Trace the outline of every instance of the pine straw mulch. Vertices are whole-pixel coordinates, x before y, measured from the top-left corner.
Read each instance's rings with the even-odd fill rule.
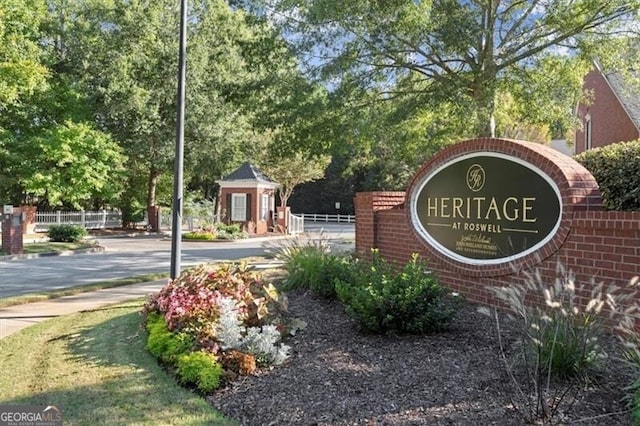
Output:
[[[240,378],[207,398],[213,406],[226,415],[248,425],[520,425],[528,423],[527,398],[520,397],[501,360],[494,319],[478,313],[476,305],[469,304],[459,313],[451,330],[446,333],[422,336],[403,336],[387,337],[360,334],[338,302],[321,300],[308,292],[294,291],[289,294],[289,314],[307,322],[307,328],[286,341],[292,348],[292,358],[284,365],[255,375]],[[631,425],[632,421],[623,401],[624,387],[632,381],[633,373],[616,359],[620,354],[620,346],[615,338],[609,336],[603,343],[611,354],[606,369],[595,384],[580,386],[568,393],[553,423],[585,425]],[[506,338],[505,346],[510,347],[513,339]]]

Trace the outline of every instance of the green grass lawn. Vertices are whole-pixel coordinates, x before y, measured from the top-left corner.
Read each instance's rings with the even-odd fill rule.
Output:
[[[97,246],[95,242],[91,241],[83,241],[75,243],[61,242],[47,242],[25,243],[23,245],[23,253],[28,254],[56,253],[60,252],[84,249],[92,248]],[[0,249],[0,255],[7,254]]]
[[[226,419],[202,398],[177,385],[172,377],[165,372],[144,348],[145,332],[141,324],[142,318],[139,313],[143,300],[49,320],[23,330],[0,341],[0,363],[3,372],[0,376],[0,404],[23,404],[54,405],[62,409],[64,424],[81,425],[108,424],[113,425],[158,425],[162,424],[183,425],[224,425],[237,423]]]
[[[24,244],[23,248],[25,253],[36,253],[59,252],[93,248],[97,246],[96,242],[90,241],[83,241],[74,243],[68,242],[46,242],[30,243]]]

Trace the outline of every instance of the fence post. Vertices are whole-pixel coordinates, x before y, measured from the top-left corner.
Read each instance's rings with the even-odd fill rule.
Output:
[[[56,211],[56,223],[59,224],[61,223],[61,211],[57,210],[59,211]]]
[[[106,229],[107,216],[106,211],[104,208],[102,211],[102,229]]]
[[[81,213],[81,226],[84,228],[86,228],[86,214],[84,210],[82,210]]]

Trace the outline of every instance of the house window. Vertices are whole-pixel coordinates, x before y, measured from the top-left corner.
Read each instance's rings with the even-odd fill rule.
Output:
[[[239,194],[235,193],[231,195],[231,221],[247,221],[247,194]]]
[[[270,198],[269,194],[264,193],[266,194],[261,194],[260,203],[260,220],[265,221],[267,221],[269,212]]]
[[[592,123],[591,116],[588,112],[585,116],[585,121],[584,125],[585,131],[585,150],[588,150],[592,148]]]

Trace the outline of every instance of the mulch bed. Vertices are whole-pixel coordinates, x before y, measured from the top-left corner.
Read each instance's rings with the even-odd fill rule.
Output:
[[[289,314],[307,322],[307,328],[286,341],[292,348],[292,357],[286,364],[253,376],[242,377],[207,398],[213,406],[226,415],[248,425],[284,425],[288,424],[321,425],[520,425],[529,423],[527,403],[534,401],[530,396],[520,397],[500,358],[500,345],[496,334],[495,319],[478,313],[476,305],[468,304],[459,314],[451,330],[445,333],[421,336],[377,336],[360,334],[338,302],[321,300],[308,292],[294,291],[289,294]],[[568,393],[554,419],[554,423],[588,425],[631,425],[632,421],[623,401],[624,387],[633,380],[633,372],[619,361],[620,343],[609,335],[602,343],[610,354],[606,370],[598,378],[597,383],[579,386]],[[512,348],[512,339],[506,336],[505,347]],[[567,388],[567,384],[559,384],[558,391]]]

